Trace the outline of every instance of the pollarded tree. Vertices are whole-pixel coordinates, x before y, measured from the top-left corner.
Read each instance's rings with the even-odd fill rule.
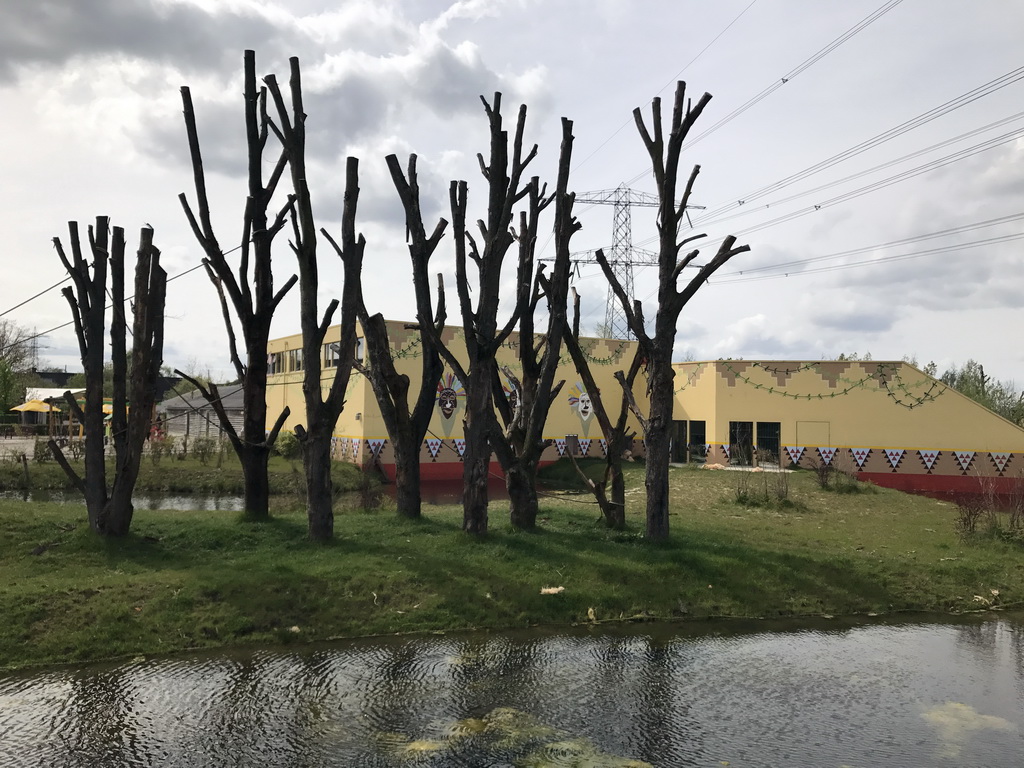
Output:
[[[91,265],[84,257],[76,222],[69,223],[72,258],[68,258],[59,238],[54,238],[54,247],[75,285],[62,291],[70,306],[86,379],[85,408],[81,407],[69,391],[64,394],[67,405],[85,429],[84,479],[76,474],[53,439],[48,446],[67,475],[85,497],[90,528],[102,536],[122,536],[128,533],[133,515],[132,495],[138,475],[144,443],[149,434],[156,393],[156,382],[162,362],[166,274],[159,264],[159,250],[152,244],[153,229],[142,229],[135,273],[131,361],[127,358],[124,280],[125,231],[115,226],[108,255],[108,218],[98,216],[95,227],[89,227],[89,241],[92,257]],[[103,392],[105,338],[104,333],[108,265],[112,306],[110,337],[113,384],[111,432],[115,455],[113,483],[108,488],[105,462]]]
[[[468,533],[485,534],[488,526],[488,478],[493,439],[501,434],[494,410],[494,391],[501,391],[496,356],[498,349],[515,329],[521,308],[518,304],[506,322],[499,327],[498,318],[502,268],[506,255],[515,242],[511,229],[515,206],[529,194],[534,181],[523,184],[524,171],[536,155],[536,144],[523,156],[523,140],[527,107],[521,105],[512,141],[502,126],[501,93],[495,93],[493,105],[481,97],[489,121],[490,135],[489,160],[478,154],[481,170],[487,182],[488,200],[486,220],[478,220],[480,243],[465,229],[469,187],[465,181],[452,181],[449,192],[456,263],[456,278],[467,362],[465,367],[432,330],[432,317],[418,316],[419,326],[434,336],[433,341],[444,359],[463,383],[466,393],[464,424],[465,450],[463,456],[463,529]],[[470,281],[469,261],[476,267],[475,304]]]
[[[695,165],[680,196],[678,189],[678,175],[682,145],[690,129],[712,97],[706,92],[695,106],[685,99],[685,82],[680,81],[677,86],[667,142],[663,132],[660,97],[652,101],[652,135],[645,124],[640,109],[634,110],[634,118],[651,160],[659,198],[658,221],[658,302],[653,335],[649,335],[640,301],[630,301],[601,250],[595,255],[624,310],[630,329],[636,337],[647,367],[649,402],[648,414],[644,414],[632,403],[643,430],[646,450],[646,536],[651,539],[666,539],[669,533],[668,480],[672,418],[674,399],[672,356],[679,314],[701,285],[732,257],[749,250],[749,246],[736,246],[734,236],[726,237],[711,260],[680,290],[678,284],[682,271],[693,263],[700,251],[694,250],[679,258],[686,244],[704,236],[700,235],[679,239],[679,232],[700,166]],[[632,398],[631,388],[623,386],[627,396]]]
[[[563,340],[567,329],[566,312],[570,267],[570,239],[581,226],[572,213],[575,196],[568,188],[573,138],[571,120],[562,118],[562,137],[555,194],[548,198],[536,177],[529,182],[526,209],[520,212],[520,227],[514,234],[518,243],[518,288],[515,313],[519,315],[520,336],[517,351],[520,367],[518,375],[506,366],[504,372],[517,393],[515,408],[511,408],[500,388],[494,390],[495,404],[505,423],[504,432],[493,435],[492,445],[504,472],[510,503],[510,522],[515,527],[529,529],[535,526],[538,509],[536,486],[538,462],[550,441],[543,439],[543,430],[552,404],[565,381],[554,382]],[[551,275],[534,268],[540,213],[553,202],[555,206],[554,238],[555,256]],[[546,332],[538,338],[535,334],[537,312],[543,300],[547,313]]]
[[[289,413],[287,406],[267,430],[268,345],[274,311],[298,278],[293,274],[275,294],[271,257],[273,240],[286,222],[292,203],[288,202],[271,222],[267,212],[288,160],[283,151],[265,184],[263,178],[263,157],[269,135],[265,88],[257,90],[254,51],[244,52],[244,91],[248,184],[237,276],[222,250],[212,226],[201,152],[190,90],[183,86],[181,90],[199,214],[197,219],[183,193],[178,196],[196,238],[207,256],[202,260],[208,276],[217,290],[228,336],[230,358],[243,391],[243,421],[240,435],[224,409],[217,386],[207,386],[180,371],[174,372],[194,385],[212,406],[240,461],[245,480],[244,499],[246,516],[255,519],[269,518],[269,479],[268,464],[273,445]],[[244,348],[239,350],[232,313],[240,328]]]
[[[381,313],[370,316],[360,295],[359,316],[365,334],[368,365],[356,364],[371,383],[394,452],[397,512],[404,517],[416,518],[421,516],[420,452],[434,409],[438,381],[443,373],[443,364],[434,339],[440,338],[446,319],[443,280],[438,276],[438,293],[436,311],[432,303],[429,279],[429,260],[439,244],[448,223],[444,218],[439,220],[432,234],[428,236],[423,223],[416,166],[416,155],[410,155],[407,175],[403,172],[396,155],[389,155],[386,159],[393,180],[404,208],[417,314],[433,326],[429,332],[419,324],[421,373],[420,386],[411,409],[409,403],[410,378],[405,374],[400,374],[395,367],[385,321]]]
[[[624,453],[631,445],[636,433],[628,427],[629,401],[624,390],[619,393],[619,413],[614,423],[610,418],[607,404],[590,367],[590,362],[581,344],[579,333],[580,309],[580,297],[573,287],[573,323],[565,337],[565,344],[586,391],[590,397],[594,414],[606,442],[605,469],[603,479],[599,481],[593,480],[582,471],[571,453],[570,458],[581,477],[594,494],[608,528],[621,529],[625,527],[625,485],[623,469]],[[642,357],[637,349],[627,373],[621,375],[625,389],[631,391],[642,364]]]
[[[346,184],[342,216],[341,246],[325,230],[321,231],[338,253],[344,267],[340,317],[341,335],[337,351],[338,362],[325,397],[322,369],[324,339],[340,302],[333,299],[321,316],[318,309],[318,273],[317,236],[305,161],[305,123],[299,62],[296,56],[290,60],[290,111],[274,75],[264,78],[276,106],[277,120],[268,123],[283,146],[292,182],[291,201],[293,230],[292,247],[299,261],[300,317],[303,341],[303,384],[306,424],[296,426],[295,433],[301,445],[307,490],[308,532],[312,540],[325,541],[333,537],[333,491],[331,475],[331,438],[342,410],[355,356],[357,315],[360,302],[361,269],[365,241],[362,235],[356,236],[355,223],[359,192],[357,159],[349,156],[346,167]]]

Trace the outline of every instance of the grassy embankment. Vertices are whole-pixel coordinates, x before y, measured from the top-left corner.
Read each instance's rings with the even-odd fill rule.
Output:
[[[953,505],[882,489],[843,494],[819,489],[811,472],[790,474],[789,502],[757,506],[737,503],[737,484],[744,475],[756,486],[763,476],[673,468],[672,537],[667,543],[653,545],[642,541],[643,489],[642,466],[629,470],[629,532],[607,532],[585,494],[543,498],[540,530],[530,533],[509,530],[505,502],[491,504],[491,532],[483,541],[462,535],[460,506],[427,507],[423,521],[398,520],[389,504],[369,513],[343,498],[337,506],[336,541],[326,546],[305,541],[305,514],[295,495],[284,496],[269,524],[241,523],[236,514],[219,512],[138,512],[129,538],[103,542],[89,531],[82,506],[0,501],[0,667],[84,660],[230,644],[301,641],[385,633],[586,622],[591,608],[598,622],[631,618],[748,617],[970,610],[979,607],[975,594],[1005,606],[1024,600],[1024,560],[1020,547],[994,538],[962,543],[953,532]],[[565,587],[559,594],[540,594],[543,587]],[[275,477],[292,474],[286,465]]]

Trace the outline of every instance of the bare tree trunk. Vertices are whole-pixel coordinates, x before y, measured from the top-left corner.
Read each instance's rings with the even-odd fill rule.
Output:
[[[124,290],[124,232],[114,227],[112,248],[108,259],[107,244],[108,218],[98,216],[95,229],[90,228],[89,237],[93,258],[91,278],[83,256],[76,222],[69,223],[73,260],[68,259],[58,238],[53,239],[58,255],[76,285],[63,290],[72,312],[86,376],[86,402],[84,412],[69,391],[64,394],[69,409],[85,427],[85,478],[79,478],[54,440],[48,445],[61,467],[85,496],[91,529],[102,536],[122,536],[128,533],[134,513],[132,498],[139,470],[144,443],[148,436],[155,398],[156,379],[162,362],[164,308],[166,292],[166,275],[159,264],[159,252],[152,244],[152,229],[142,229],[135,275],[130,389],[126,384],[128,368],[125,339]],[[113,378],[112,428],[115,454],[114,479],[109,489],[106,480],[103,401],[103,341],[107,263],[110,267],[112,310],[111,338]]]
[[[196,238],[207,256],[203,261],[208,276],[217,291],[229,343],[230,358],[242,387],[244,416],[240,435],[223,407],[216,386],[207,387],[179,370],[175,372],[197,387],[210,404],[239,459],[245,479],[245,516],[251,519],[263,520],[269,518],[269,487],[268,464],[274,443],[290,411],[286,407],[268,431],[266,398],[268,369],[267,350],[273,316],[279,304],[298,279],[293,274],[275,294],[271,257],[273,239],[284,225],[292,204],[290,200],[271,223],[267,212],[286,165],[286,152],[279,156],[267,182],[263,182],[264,151],[268,138],[270,122],[266,110],[266,89],[257,89],[254,51],[246,50],[244,56],[244,90],[248,185],[237,277],[225,257],[213,230],[194,110],[189,88],[181,89],[198,209],[198,219],[183,193],[178,197]],[[239,324],[244,345],[244,360],[239,350],[231,312]]]
[[[419,456],[423,438],[416,439],[411,430],[392,436],[392,448],[395,459],[396,504],[398,514],[404,517],[415,519],[421,517],[421,491],[420,487],[421,471]]]
[[[673,372],[670,359],[667,365],[652,365],[649,381],[650,411],[645,437],[646,473],[645,484],[647,495],[646,537],[657,540],[668,538],[669,531],[669,483],[670,431],[674,401]]]
[[[333,491],[331,474],[330,431],[325,440],[321,435],[309,436],[300,442],[303,454],[303,462],[307,486],[308,536],[315,541],[326,541],[332,538],[334,521],[333,508]]]
[[[493,369],[479,363],[471,369],[466,386],[466,406],[464,424],[465,449],[463,455],[463,508],[464,512],[463,529],[466,533],[483,534],[487,532],[489,495],[488,485],[491,454],[490,436],[492,429],[493,417],[491,398]]]
[[[510,521],[512,526],[522,529],[531,529],[535,527],[538,510],[538,498],[536,486],[537,461],[532,463],[520,461],[506,472],[506,487],[510,502]]]
[[[653,337],[645,326],[642,303],[628,298],[601,250],[597,251],[596,257],[622,306],[648,366],[650,403],[646,419],[632,401],[631,407],[643,425],[646,453],[647,537],[655,540],[667,538],[669,531],[668,468],[670,460],[670,433],[674,400],[672,356],[679,313],[701,285],[734,255],[750,250],[748,246],[734,247],[735,237],[726,237],[715,255],[681,291],[677,284],[684,268],[689,267],[700,252],[695,249],[679,259],[679,253],[686,244],[704,236],[698,235],[678,240],[678,235],[700,167],[695,165],[680,198],[677,187],[681,148],[687,134],[712,97],[706,92],[695,106],[685,100],[685,84],[681,80],[677,85],[667,144],[663,132],[660,97],[652,101],[653,137],[645,124],[640,109],[634,110],[634,118],[649,155],[658,189],[659,269],[658,305]],[[633,394],[623,385],[627,398]]]
[[[443,235],[448,222],[441,218],[429,238],[423,225],[416,168],[416,155],[410,155],[407,177],[403,172],[395,155],[386,157],[390,172],[406,213],[407,236],[411,261],[421,347],[421,380],[414,407],[409,407],[409,376],[398,373],[394,365],[386,324],[382,315],[369,316],[360,290],[359,317],[364,330],[370,366],[356,366],[370,381],[393,448],[395,463],[396,500],[398,515],[417,519],[421,514],[420,473],[420,450],[433,413],[438,381],[444,369],[435,341],[443,331],[446,315],[442,277],[438,275],[438,294],[436,315],[433,309],[428,273],[429,260]],[[423,328],[424,323],[432,325],[429,332]]]
[[[269,75],[264,79],[276,106],[277,122],[267,119],[268,125],[281,142],[288,162],[292,184],[291,206],[293,230],[292,247],[299,265],[300,314],[303,342],[303,392],[305,404],[306,428],[297,427],[295,433],[302,446],[307,493],[308,532],[311,539],[324,542],[333,536],[333,494],[330,471],[330,441],[345,402],[345,394],[355,360],[356,320],[361,304],[361,271],[365,241],[362,235],[356,235],[355,223],[359,194],[357,158],[349,157],[346,164],[346,182],[342,218],[341,246],[324,229],[320,230],[343,261],[344,273],[340,311],[341,338],[338,344],[338,362],[326,397],[323,392],[322,372],[324,339],[340,302],[333,299],[321,317],[318,306],[317,230],[313,214],[305,160],[305,120],[299,60],[293,57],[289,59],[291,110],[286,105],[275,76]]]

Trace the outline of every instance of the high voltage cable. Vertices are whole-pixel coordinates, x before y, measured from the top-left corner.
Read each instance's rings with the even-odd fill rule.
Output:
[[[26,338],[25,341],[31,341],[42,337],[73,324],[74,320],[71,320],[45,331]],[[195,271],[203,266],[203,263],[200,264],[176,275],[167,278],[168,283],[185,276]],[[54,285],[18,305],[21,306],[53,289],[65,281],[62,281]],[[226,255],[240,249],[243,246],[238,246],[222,254]],[[125,301],[131,301],[135,295],[125,297]],[[105,310],[111,308],[112,304],[105,305]]]
[[[799,276],[905,260],[940,253],[949,253],[983,246],[1009,242],[1024,238],[1024,234],[1010,234],[959,244],[954,244],[903,254],[847,264],[834,265],[782,274],[758,275],[752,273],[796,267],[806,264],[830,260],[881,249],[890,248],[967,232],[1017,221],[1024,220],[1024,213],[1017,213],[933,232],[809,258],[750,268],[722,274],[716,278],[708,281],[708,285],[722,285]],[[652,298],[653,292],[644,299]],[[586,316],[593,317],[592,311]]]
[[[699,52],[686,64],[663,86],[655,94],[659,94],[678,81],[679,77],[695,62],[734,25],[747,13],[758,0],[753,0]],[[578,169],[601,150],[616,136],[625,128],[634,122],[631,114],[613,133],[590,153],[578,163],[574,165],[574,169]]]
[[[821,210],[881,189],[968,158],[1012,141],[1024,135],[1024,128],[1019,128],[955,152],[884,178],[813,205],[794,211],[732,233],[738,237],[750,234]],[[858,177],[869,172],[863,172],[809,191],[786,198],[786,202]],[[635,243],[638,247],[657,240],[656,236]],[[759,206],[754,211],[762,211],[765,209]],[[725,217],[721,221],[741,214]],[[891,163],[870,170],[877,170]]]
[[[1024,111],[932,145],[926,148],[915,151],[873,167],[804,191],[796,193],[784,198],[777,199],[763,205],[751,206],[745,210],[710,218],[695,218],[693,226],[704,224],[717,224],[751,214],[762,212],[771,207],[776,207],[808,195],[817,193],[921,156],[992,129],[1024,118]],[[987,140],[959,152],[980,148],[981,152],[990,147],[985,145],[991,142],[1003,143],[1020,135],[1022,131],[1018,129]],[[635,245],[639,247],[658,240],[656,235],[639,241]],[[931,161],[933,163],[950,158],[963,159],[954,157],[959,153],[953,153]],[[788,216],[794,217],[810,212],[809,208]],[[783,216],[780,220],[789,220]]]
[[[805,196],[823,191],[922,156],[931,152],[1012,122],[1024,118],[1024,111],[1014,115],[913,152],[850,175],[786,197],[774,200],[767,204],[754,206],[726,215],[715,216],[708,219],[702,218],[694,220],[694,226],[705,224],[716,224],[787,203]],[[1003,143],[1007,139],[1016,138],[1021,132],[1021,128],[987,140],[968,149],[979,147],[989,142]],[[958,153],[954,153],[943,158],[953,157]],[[640,244],[652,241],[648,239]]]
[[[709,285],[722,285],[743,282],[751,282],[792,277],[830,272],[907,260],[934,254],[949,253],[1024,239],[1024,233],[1017,233],[959,244],[955,244],[917,251],[907,254],[899,254],[881,258],[843,264],[823,266],[817,268],[773,275],[738,276],[722,280],[707,281]]]
[[[1024,79],[1024,65],[990,81],[858,144],[844,150],[805,169],[759,189],[739,197],[736,201],[713,208],[693,220],[695,224],[714,218],[726,212],[828,168],[882,144],[1012,84]]]
[[[71,279],[69,275],[56,283],[12,307],[0,314],[0,317],[4,317],[11,312],[38,298]]]
[[[900,4],[903,0],[891,0],[859,22],[776,81],[694,138],[684,143],[683,149],[687,149],[742,114],[773,93],[787,83],[859,33],[876,20]],[[646,169],[624,183],[628,186],[644,176],[650,171]]]
[[[747,235],[761,230],[850,200],[943,167],[1012,141],[1024,135],[1024,128],[1012,133],[1003,135],[953,154],[946,156],[845,193],[807,208],[762,223],[734,233],[737,236]]]
[[[750,268],[720,274],[719,278],[727,278],[770,270],[776,270],[799,265],[851,256],[871,251],[894,247],[976,230],[1024,219],[1024,213],[1017,213],[983,221],[958,226],[943,230],[862,247],[809,258]]]

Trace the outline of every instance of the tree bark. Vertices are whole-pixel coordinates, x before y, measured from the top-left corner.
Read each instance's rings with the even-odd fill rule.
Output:
[[[465,449],[463,455],[463,478],[464,482],[463,499],[463,531],[475,534],[486,534],[488,527],[489,490],[488,485],[491,456],[490,436],[493,419],[491,407],[491,397],[493,368],[478,363],[471,370],[466,386],[466,406],[464,424]]]
[[[292,187],[290,206],[293,238],[292,247],[298,261],[303,359],[303,391],[306,421],[306,428],[296,428],[295,433],[302,445],[306,487],[310,539],[323,542],[333,536],[333,494],[330,471],[330,441],[345,403],[345,395],[355,361],[356,321],[361,304],[361,272],[365,239],[354,231],[359,194],[358,160],[351,156],[347,160],[340,246],[324,229],[320,230],[342,260],[344,271],[341,302],[333,299],[321,316],[319,312],[319,294],[317,235],[305,160],[305,120],[299,60],[293,56],[289,61],[291,109],[287,107],[275,76],[269,74],[264,80],[276,107],[277,122],[268,119],[268,125],[282,144],[290,172]],[[326,397],[323,391],[322,371],[324,342],[328,328],[340,305],[341,337],[338,344],[338,360]]]
[[[300,442],[303,453],[303,460],[307,489],[307,504],[308,536],[315,541],[329,541],[333,536],[334,526],[333,503],[333,491],[331,474],[330,431],[325,440],[322,435],[308,436]]]
[[[396,506],[398,514],[406,518],[415,519],[420,517],[422,504],[420,483],[421,475],[421,468],[419,459],[420,447],[423,438],[416,439],[412,431],[399,433],[392,438],[392,448],[395,459]]]
[[[528,530],[535,527],[538,510],[538,497],[536,487],[536,480],[537,462],[529,463],[521,460],[511,467],[506,474],[506,487],[510,502],[510,524],[516,528]]]
[[[243,391],[244,418],[240,435],[222,406],[214,386],[208,388],[176,371],[198,388],[217,414],[221,428],[238,456],[245,479],[245,517],[255,520],[269,519],[269,487],[268,464],[274,442],[289,413],[286,407],[271,429],[267,430],[267,350],[272,319],[281,301],[298,279],[293,274],[275,294],[271,255],[273,240],[285,223],[293,202],[289,201],[271,222],[267,212],[286,165],[286,155],[282,152],[265,184],[263,178],[264,153],[269,131],[265,90],[256,88],[255,53],[248,49],[244,54],[243,90],[248,174],[246,199],[237,276],[228,262],[213,229],[195,115],[190,90],[182,86],[181,91],[198,211],[196,216],[183,192],[178,198],[195,237],[205,253],[203,264],[218,296],[228,337],[230,358]],[[232,313],[238,322],[244,344],[244,363],[235,332]]]
[[[73,260],[68,259],[58,238],[53,239],[59,256],[75,284],[62,292],[70,305],[86,377],[85,411],[68,391],[64,396],[68,407],[85,429],[85,478],[79,478],[54,440],[48,445],[61,467],[84,494],[91,530],[103,536],[122,536],[128,534],[134,513],[132,498],[154,405],[156,379],[162,363],[164,308],[167,276],[159,264],[159,251],[153,245],[151,228],[142,229],[135,273],[130,389],[126,384],[129,368],[125,344],[124,283],[124,232],[115,226],[110,254],[107,248],[108,218],[98,216],[95,229],[90,228],[89,237],[92,254],[92,277],[83,256],[76,222],[69,223]],[[105,461],[103,397],[104,317],[108,264],[113,307],[110,333],[113,376],[112,428],[115,457],[112,487],[108,488]]]
[[[634,120],[650,157],[659,197],[658,307],[652,337],[645,326],[641,301],[630,301],[601,250],[595,255],[625,313],[631,330],[636,337],[647,364],[650,399],[648,415],[645,419],[632,403],[644,429],[646,460],[647,517],[647,537],[653,540],[666,539],[669,534],[668,470],[670,459],[670,432],[674,402],[672,356],[679,314],[698,289],[725,263],[736,254],[750,250],[748,246],[734,247],[735,237],[726,237],[716,254],[681,291],[677,284],[684,268],[689,267],[700,252],[695,249],[679,259],[680,250],[690,241],[704,237],[700,235],[677,239],[700,166],[694,166],[681,196],[677,196],[680,155],[686,135],[712,97],[706,93],[694,104],[685,100],[685,82],[677,84],[667,143],[663,130],[660,97],[652,101],[652,133],[648,130],[639,108],[634,111]]]

